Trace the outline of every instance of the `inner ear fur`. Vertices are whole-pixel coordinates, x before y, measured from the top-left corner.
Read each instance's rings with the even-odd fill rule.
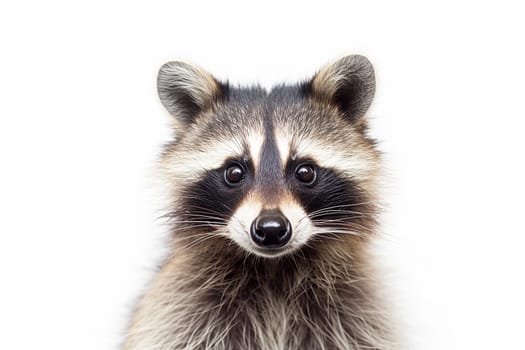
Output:
[[[165,107],[176,119],[184,124],[189,124],[202,112],[224,97],[227,91],[227,85],[221,83],[210,74],[204,70],[194,65],[180,61],[175,61],[164,64],[159,70],[157,83],[159,96],[161,101]]]
[[[373,66],[366,57],[359,55],[351,55],[342,58],[325,66],[313,77],[308,86],[308,93],[314,98],[335,105],[342,113],[347,118],[352,122],[359,122],[361,118],[365,115],[372,102],[375,92],[375,78]]]

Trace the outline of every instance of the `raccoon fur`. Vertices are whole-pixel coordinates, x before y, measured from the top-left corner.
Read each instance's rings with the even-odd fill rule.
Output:
[[[169,254],[136,306],[123,346],[124,350],[185,349],[301,350],[316,349],[397,349],[391,318],[380,296],[379,277],[373,266],[369,247],[376,234],[378,207],[377,184],[380,173],[380,154],[367,134],[366,114],[375,93],[374,68],[364,56],[352,55],[327,64],[310,79],[295,85],[280,85],[268,90],[258,87],[234,87],[219,81],[202,69],[184,62],[170,62],[161,67],[158,77],[158,90],[162,103],[174,117],[175,139],[165,147],[160,160],[160,170],[169,198],[166,215],[170,220]]]

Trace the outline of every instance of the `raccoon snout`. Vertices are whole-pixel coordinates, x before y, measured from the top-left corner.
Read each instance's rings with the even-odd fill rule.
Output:
[[[273,209],[271,210],[263,210],[259,215],[252,223],[250,233],[252,241],[257,245],[264,248],[276,248],[284,246],[290,240],[292,233],[291,225],[288,219],[278,210]]]

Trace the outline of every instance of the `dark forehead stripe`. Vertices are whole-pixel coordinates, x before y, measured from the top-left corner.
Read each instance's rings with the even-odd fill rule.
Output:
[[[257,179],[256,185],[264,200],[270,203],[275,202],[281,190],[283,182],[283,175],[282,164],[274,133],[274,125],[272,119],[272,110],[271,105],[267,104],[265,109],[264,118],[264,141],[261,149],[260,160],[257,169],[256,179]]]

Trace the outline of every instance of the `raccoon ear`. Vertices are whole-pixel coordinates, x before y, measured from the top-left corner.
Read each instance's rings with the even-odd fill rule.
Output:
[[[342,58],[334,62],[323,67],[312,79],[309,83],[307,89],[311,96],[315,98],[332,104],[338,107],[345,116],[352,122],[358,122],[360,118],[364,116],[370,105],[373,99],[375,91],[375,79],[373,66],[366,57],[359,55],[351,55]]]
[[[227,91],[227,85],[224,85],[218,81],[210,74],[200,68],[184,62],[177,61],[166,63],[160,68],[157,81],[158,91],[161,101],[167,110],[178,120],[185,124],[191,123],[199,113],[213,106],[214,103],[223,98]]]

